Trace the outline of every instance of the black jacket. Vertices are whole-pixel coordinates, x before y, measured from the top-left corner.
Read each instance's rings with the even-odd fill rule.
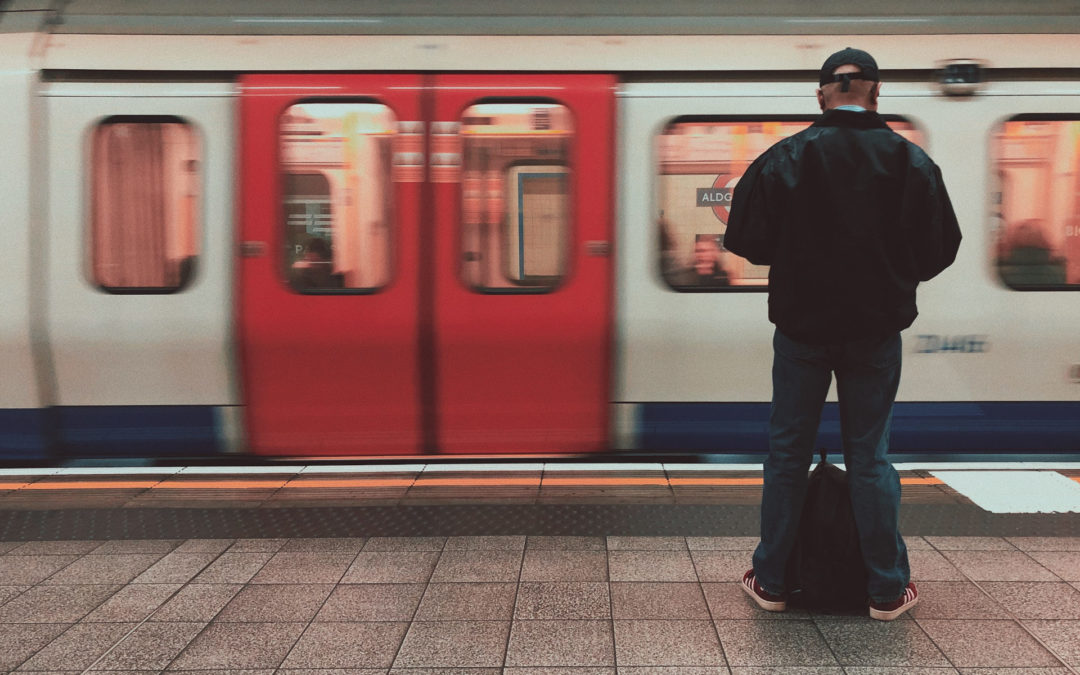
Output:
[[[915,293],[918,282],[932,278],[953,262],[962,236],[938,167],[920,148],[889,129],[876,112],[829,110],[807,129],[775,144],[752,163],[736,186],[723,246],[757,264],[769,264],[769,318],[787,337],[807,343],[822,344],[884,336],[909,327],[917,315]]]

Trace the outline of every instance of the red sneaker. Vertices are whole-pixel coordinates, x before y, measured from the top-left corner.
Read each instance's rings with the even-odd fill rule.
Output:
[[[786,603],[782,596],[769,593],[762,589],[758,583],[753,569],[746,571],[742,579],[742,589],[756,602],[758,606],[767,611],[776,612],[786,611]]]
[[[883,621],[890,621],[895,619],[916,605],[918,601],[918,592],[914,583],[909,583],[904,592],[899,598],[891,602],[885,603],[879,603],[871,601],[869,612],[871,618]]]

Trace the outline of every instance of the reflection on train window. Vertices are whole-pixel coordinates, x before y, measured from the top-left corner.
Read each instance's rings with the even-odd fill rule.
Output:
[[[180,118],[157,116],[147,117],[115,116],[103,120],[93,131],[90,138],[91,187],[90,266],[93,281],[103,290],[114,293],[166,293],[178,291],[189,283],[193,276],[200,240],[201,143],[197,133]]]
[[[284,275],[293,290],[305,293],[328,293],[373,292],[386,285],[391,276],[393,201],[391,177],[392,139],[397,123],[391,110],[382,104],[350,102],[346,103],[301,103],[290,106],[283,115],[280,128],[284,238]]]
[[[669,124],[657,138],[658,176],[657,222],[661,276],[672,289],[684,292],[712,292],[730,290],[765,290],[768,282],[768,267],[755,265],[725,249],[723,243],[733,189],[752,161],[773,144],[808,127],[815,118],[808,117],[750,118],[681,117]],[[916,144],[923,144],[923,137],[911,123],[893,116],[882,116],[892,129]]]
[[[570,231],[569,156],[573,133],[570,111],[562,105],[551,103],[478,103],[462,113],[461,128],[463,165],[462,278],[466,285],[479,292],[540,292],[554,289],[566,273]]]
[[[1023,115],[1004,123],[994,135],[993,148],[997,181],[994,210],[995,225],[993,259],[1001,279],[1009,287],[1021,290],[1042,290],[1080,287],[1080,115],[1068,119]]]

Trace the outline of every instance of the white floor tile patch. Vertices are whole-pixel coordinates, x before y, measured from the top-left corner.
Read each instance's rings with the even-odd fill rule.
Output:
[[[945,471],[930,472],[936,477],[971,500],[980,507],[992,513],[1029,513],[1080,512],[1080,483],[1054,471]]]

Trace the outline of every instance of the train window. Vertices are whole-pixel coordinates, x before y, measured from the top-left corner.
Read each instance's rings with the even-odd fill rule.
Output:
[[[994,247],[991,253],[994,264],[1003,283],[1016,290],[1051,290],[1080,288],[1080,116],[1021,115],[1008,120],[995,131],[992,142],[996,184],[994,203]]]
[[[672,289],[681,292],[705,292],[766,290],[768,281],[768,267],[755,265],[725,249],[723,243],[733,188],[753,160],[773,144],[808,127],[815,118],[810,116],[758,117],[694,117],[679,117],[667,125],[657,138],[658,176],[657,222],[661,276]],[[912,142],[923,144],[923,137],[913,124],[896,116],[883,116],[889,126]]]
[[[547,102],[517,102],[509,103],[480,103],[465,110],[461,119],[463,170],[462,267],[462,281],[474,291],[490,293],[523,293],[552,291],[566,275],[570,231],[569,156],[573,133],[570,111],[563,105]]]
[[[393,205],[393,187],[391,181],[392,140],[397,121],[388,106],[367,102],[303,102],[290,106],[282,115],[280,129],[284,241],[283,259],[284,275],[293,291],[322,294],[375,292],[387,284],[391,277]]]
[[[93,282],[108,293],[169,293],[179,291],[191,282],[199,252],[201,203],[201,141],[195,130],[180,118],[168,116],[112,116],[99,123],[90,135],[90,269]]]

